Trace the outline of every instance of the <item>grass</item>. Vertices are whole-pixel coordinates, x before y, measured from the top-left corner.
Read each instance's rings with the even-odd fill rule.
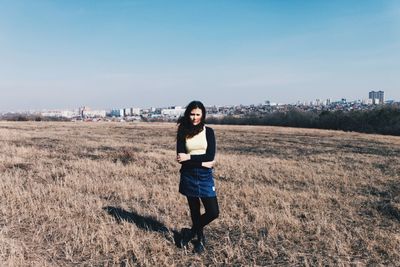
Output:
[[[175,125],[166,123],[92,123],[0,122],[0,262],[7,266],[70,266],[74,265],[97,266],[129,266],[274,265],[324,266],[398,265],[400,259],[400,137],[330,131],[260,126],[213,126],[217,139],[217,164],[215,168],[215,178],[221,213],[219,218],[205,228],[208,239],[207,251],[200,256],[179,248],[174,243],[182,227],[190,227],[189,211],[185,198],[178,193],[179,164],[175,162]]]

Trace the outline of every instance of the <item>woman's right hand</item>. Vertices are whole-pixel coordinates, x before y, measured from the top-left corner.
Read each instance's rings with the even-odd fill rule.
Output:
[[[214,161],[202,162],[202,166],[208,168],[213,168],[213,167],[215,163],[215,159]]]
[[[177,157],[177,161],[180,163],[185,161],[190,160],[190,154],[182,153],[178,153]]]

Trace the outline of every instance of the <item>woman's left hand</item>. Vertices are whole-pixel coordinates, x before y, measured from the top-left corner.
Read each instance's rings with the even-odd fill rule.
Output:
[[[190,160],[190,154],[182,153],[178,153],[177,157],[177,161],[180,162],[181,162],[185,161]]]

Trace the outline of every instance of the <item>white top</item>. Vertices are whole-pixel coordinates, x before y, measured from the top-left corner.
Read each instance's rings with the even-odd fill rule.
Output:
[[[206,154],[207,144],[206,134],[206,130],[205,125],[203,129],[200,133],[199,133],[191,138],[186,139],[186,148],[189,154],[192,155],[197,155]]]

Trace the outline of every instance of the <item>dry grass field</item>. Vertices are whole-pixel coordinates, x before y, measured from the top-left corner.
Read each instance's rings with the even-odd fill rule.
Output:
[[[205,253],[197,255],[176,246],[174,241],[182,227],[190,227],[190,218],[186,199],[178,193],[179,164],[175,162],[175,125],[166,123],[92,123],[0,122],[0,261],[2,266],[198,266],[206,265],[247,266],[281,265],[300,266],[358,266],[371,265],[400,266],[400,137],[318,130],[255,126],[213,126],[217,139],[217,163],[215,169],[215,177],[221,212],[220,217],[205,229],[209,244]]]

